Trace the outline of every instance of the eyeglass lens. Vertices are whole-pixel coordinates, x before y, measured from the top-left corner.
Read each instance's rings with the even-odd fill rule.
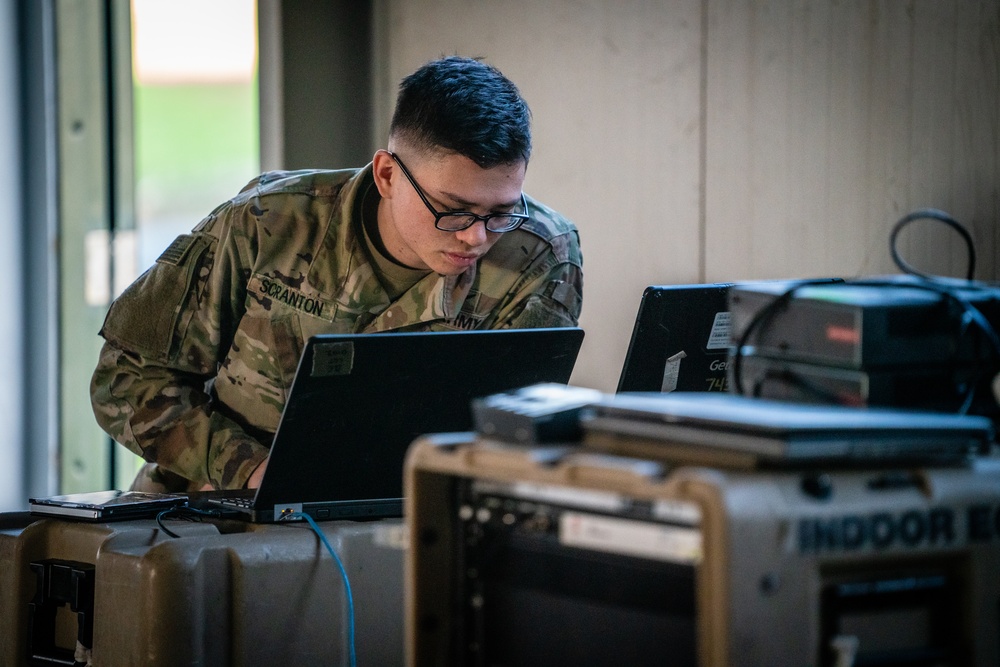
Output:
[[[428,209],[435,216],[435,226],[442,231],[461,231],[473,225],[477,220],[483,220],[487,230],[496,233],[511,231],[519,226],[528,218],[526,202],[522,192],[519,204],[519,211],[507,214],[490,214],[482,216],[463,211],[447,212],[439,212],[431,205],[423,191],[417,183],[403,162],[395,153],[388,151],[389,155],[398,163],[405,176]]]

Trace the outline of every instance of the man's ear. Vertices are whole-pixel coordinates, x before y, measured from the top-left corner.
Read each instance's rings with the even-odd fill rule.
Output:
[[[383,149],[379,149],[375,154],[373,158],[373,174],[375,183],[380,195],[384,199],[391,199],[393,179],[398,178],[399,174],[396,163],[388,152]]]

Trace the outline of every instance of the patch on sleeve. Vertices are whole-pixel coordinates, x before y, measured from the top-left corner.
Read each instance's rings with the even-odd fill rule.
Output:
[[[578,322],[577,316],[566,309],[565,305],[546,296],[537,294],[533,294],[526,299],[523,309],[515,315],[507,326],[511,328],[533,328],[577,326]]]
[[[188,306],[186,302],[188,295],[195,287],[197,276],[203,264],[210,266],[212,259],[210,247],[204,236],[188,235],[181,238],[186,240],[180,244],[176,242],[170,246],[184,246],[179,253],[166,252],[176,261],[158,261],[112,303],[101,331],[106,340],[112,341],[120,347],[136,351],[160,361],[167,359],[180,319]]]
[[[582,299],[575,286],[570,283],[563,281],[558,281],[550,284],[544,293],[555,301],[565,305],[568,310],[573,313],[579,313],[582,306]]]
[[[161,254],[156,261],[159,263],[179,266],[190,249],[194,244],[195,240],[195,236],[188,234],[176,237],[172,243]]]

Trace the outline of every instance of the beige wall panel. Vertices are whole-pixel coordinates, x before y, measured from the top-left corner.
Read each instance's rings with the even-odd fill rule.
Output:
[[[995,0],[975,2],[895,1],[809,2],[730,0],[707,0],[706,124],[706,278],[712,280],[896,273],[889,251],[888,238],[894,222],[915,208],[932,207],[948,211],[973,232],[979,257],[978,278],[996,280],[1000,210],[1000,157],[999,3]],[[965,244],[942,225],[920,221],[901,234],[899,248],[904,258],[924,271],[952,275],[965,274]]]
[[[1000,222],[1000,0],[936,1],[686,0],[682,2],[587,0],[377,0],[375,42],[376,145],[383,143],[398,79],[426,60],[443,54],[482,55],[519,83],[535,114],[535,150],[525,189],[575,219],[582,232],[586,270],[586,294],[582,320],[587,337],[573,383],[609,390],[616,384],[642,289],[648,284],[897,272],[889,253],[890,228],[903,215],[921,206],[944,209],[968,227],[975,237],[981,279],[997,280]],[[921,221],[899,236],[903,257],[922,270],[959,276],[965,271],[965,249],[957,235],[938,224]]]
[[[385,120],[376,130],[377,142],[383,142],[398,79],[427,60],[445,54],[482,56],[508,74],[520,87],[534,114],[534,153],[524,189],[572,218],[580,227],[585,261],[585,298],[581,324],[588,333],[572,383],[613,391],[617,384],[642,290],[649,284],[698,281],[700,276],[700,184],[701,4],[695,0],[674,1],[551,0],[383,0],[376,4],[376,109]]]

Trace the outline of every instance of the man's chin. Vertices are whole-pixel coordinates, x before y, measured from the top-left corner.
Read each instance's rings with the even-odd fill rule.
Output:
[[[445,270],[441,267],[437,269],[431,269],[435,274],[447,277],[458,276],[465,272],[468,269],[461,269],[461,270],[453,268],[449,270]]]

